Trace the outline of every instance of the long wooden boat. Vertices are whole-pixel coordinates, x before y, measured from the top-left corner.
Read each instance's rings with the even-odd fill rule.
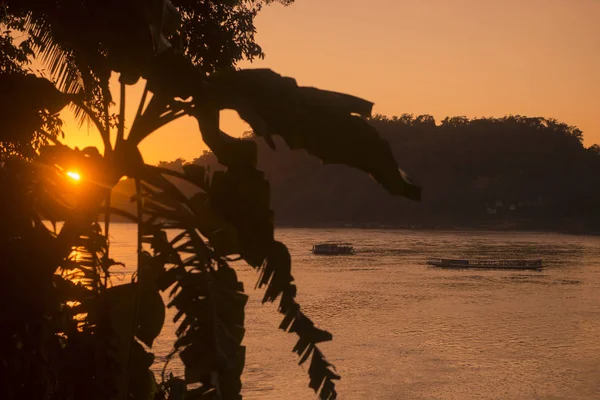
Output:
[[[354,254],[354,249],[352,245],[348,243],[321,243],[319,244],[315,244],[311,250],[314,254],[325,255],[347,255]]]
[[[470,268],[479,269],[499,269],[522,270],[538,270],[542,268],[542,259],[536,259],[530,260],[526,259],[492,260],[486,260],[476,259],[472,260],[462,259],[453,259],[429,258],[427,260],[427,264],[437,267],[445,268],[466,269]]]

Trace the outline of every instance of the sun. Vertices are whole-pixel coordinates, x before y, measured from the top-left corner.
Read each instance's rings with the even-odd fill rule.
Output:
[[[75,181],[79,181],[81,178],[80,174],[77,172],[73,171],[69,171],[65,174]]]

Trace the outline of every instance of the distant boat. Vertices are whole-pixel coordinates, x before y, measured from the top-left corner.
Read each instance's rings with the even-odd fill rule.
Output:
[[[540,259],[529,260],[525,259],[505,260],[477,260],[451,259],[431,258],[427,260],[427,264],[438,267],[445,268],[466,269],[470,268],[481,269],[496,269],[519,270],[538,270],[542,268],[542,260]]]
[[[345,255],[354,254],[354,249],[352,245],[348,243],[322,243],[318,244],[314,244],[311,250],[314,254],[325,255]]]

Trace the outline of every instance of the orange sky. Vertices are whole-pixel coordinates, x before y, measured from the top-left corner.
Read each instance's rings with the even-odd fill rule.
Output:
[[[258,40],[267,55],[266,59],[252,64],[242,63],[241,67],[270,68],[281,74],[296,78],[299,84],[350,93],[375,102],[375,112],[389,115],[430,113],[439,120],[448,115],[485,116],[502,116],[508,114],[553,117],[584,130],[586,146],[600,141],[600,0],[297,0],[291,7],[275,5],[265,8],[257,19]],[[180,157],[191,160],[206,150],[194,121],[189,118],[171,124],[144,141],[141,146],[146,161],[151,163]],[[74,146],[101,145],[94,132],[67,119],[65,143]],[[223,122],[225,132],[239,135],[247,128],[228,113]],[[141,88],[129,88],[128,107],[133,112]]]

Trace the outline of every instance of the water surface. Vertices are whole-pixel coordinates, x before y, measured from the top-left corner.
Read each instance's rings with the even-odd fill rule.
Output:
[[[277,237],[288,245],[293,258],[293,272],[299,291],[298,299],[304,310],[318,326],[333,332],[334,340],[321,346],[342,377],[337,386],[340,399],[437,399],[441,400],[500,399],[600,399],[600,237],[518,232],[459,232],[339,229],[277,229]],[[257,274],[243,263],[234,263],[250,295],[246,316],[246,335],[247,357],[244,378],[244,399],[313,399],[315,394],[308,388],[307,365],[299,367],[292,351],[296,336],[277,329],[281,318],[273,304],[261,305],[262,291],[253,289]],[[445,270],[427,267],[423,261],[428,257],[544,258],[544,271],[503,271]],[[111,227],[112,257],[128,264],[128,270],[135,266],[135,225],[115,224]],[[358,252],[352,256],[315,256],[309,250],[314,243],[329,240],[352,242]],[[157,355],[169,353],[174,326],[169,320],[155,346]]]

